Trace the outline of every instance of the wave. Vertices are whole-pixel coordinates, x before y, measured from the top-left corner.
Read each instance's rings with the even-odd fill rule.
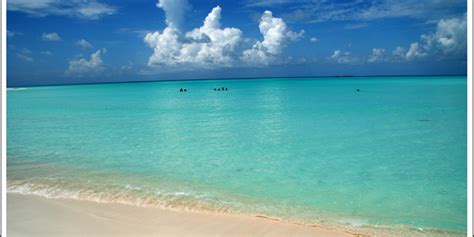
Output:
[[[7,91],[14,91],[27,90],[31,90],[31,88],[7,88]]]
[[[81,187],[81,189],[66,187],[60,184],[51,184],[28,182],[8,182],[7,188],[7,192],[26,195],[32,195],[52,199],[69,199],[85,201],[92,201],[100,203],[110,203],[123,204],[143,207],[160,208],[184,211],[196,212],[230,214],[252,216],[260,218],[306,226],[341,230],[357,236],[465,236],[465,233],[447,230],[428,228],[419,228],[403,225],[377,225],[371,224],[366,220],[361,218],[347,217],[341,217],[334,221],[322,220],[315,222],[287,217],[270,215],[251,211],[251,208],[239,202],[219,199],[209,194],[205,194],[188,191],[175,191],[173,192],[156,190],[152,191],[128,184],[122,186],[103,188],[99,191],[95,189]]]
[[[229,213],[236,213],[237,209],[231,207],[240,205],[239,203],[220,200],[208,194],[200,194],[189,191],[173,191],[173,192],[161,190],[144,190],[143,188],[130,185],[103,187],[101,189],[95,188],[77,187],[83,185],[76,185],[76,187],[67,187],[60,183],[50,184],[27,182],[22,182],[18,183],[8,183],[7,188],[7,192],[29,195],[33,195],[51,199],[69,199],[91,201],[103,203],[116,203],[125,204],[143,207],[153,207],[179,209],[189,211],[199,211]]]

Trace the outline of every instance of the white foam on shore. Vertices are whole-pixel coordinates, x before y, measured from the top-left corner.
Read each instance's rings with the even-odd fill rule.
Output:
[[[172,210],[205,213],[214,213],[231,214],[261,217],[273,220],[309,226],[316,226],[326,228],[334,228],[346,231],[352,233],[373,236],[465,236],[465,234],[458,232],[436,229],[425,229],[402,225],[386,226],[388,225],[375,225],[369,224],[367,220],[361,218],[347,217],[342,217],[335,222],[328,222],[324,221],[316,223],[311,223],[254,213],[245,212],[236,207],[242,204],[229,201],[218,200],[212,196],[181,191],[175,192],[162,192],[158,191],[148,192],[143,196],[137,196],[135,197],[126,191],[118,193],[116,192],[107,193],[103,190],[99,192],[92,190],[67,190],[54,185],[47,185],[24,182],[20,184],[7,184],[7,192],[25,195],[32,195],[52,199],[70,199],[82,201],[91,201],[101,203],[110,203],[130,205],[142,207],[160,208]],[[142,188],[129,185],[124,185],[123,189],[130,191],[134,191],[143,192]]]
[[[115,203],[131,205],[143,207],[150,207],[169,208],[190,211],[220,212],[225,213],[235,213],[234,208],[225,206],[232,202],[222,202],[218,199],[206,194],[199,194],[191,192],[180,191],[172,192],[167,192],[155,190],[153,191],[146,191],[141,188],[130,185],[124,185],[124,187],[116,190],[109,190],[109,192],[105,189],[100,191],[89,189],[79,189],[63,187],[57,187],[60,185],[55,185],[39,184],[27,182],[23,182],[20,184],[14,184],[8,183],[6,192],[27,195],[32,195],[52,199],[69,199],[89,201],[93,201],[101,203]],[[238,203],[233,203],[233,205],[238,205]]]
[[[31,90],[31,88],[7,88],[7,91],[16,91],[27,90]]]

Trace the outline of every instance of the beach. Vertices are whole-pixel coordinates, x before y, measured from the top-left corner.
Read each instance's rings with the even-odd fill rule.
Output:
[[[234,232],[238,235],[270,235],[300,231],[297,235],[314,234],[315,229],[286,223],[300,223],[380,236],[465,236],[467,219],[466,164],[466,76],[450,77],[273,78],[246,80],[215,80],[30,87],[8,91],[7,192],[19,196],[8,200],[9,220],[18,220],[8,228],[13,231],[28,230],[38,233],[63,233],[57,226],[72,226],[79,229],[91,226],[104,226],[100,231],[130,232],[125,223],[141,226],[144,231],[170,231],[168,235],[226,235]],[[51,216],[69,216],[71,225],[55,225],[68,219],[53,220]],[[170,222],[152,223],[162,213],[168,213]],[[174,215],[160,210],[190,210]],[[128,204],[116,210],[131,209],[114,213],[116,203]],[[283,221],[277,222],[254,217],[264,216]],[[88,208],[96,217],[78,210]],[[229,88],[229,91],[213,91],[219,87]],[[136,219],[128,220],[129,213],[135,213]],[[115,221],[101,222],[104,216]],[[180,88],[187,88],[187,92],[179,92]],[[58,214],[45,214],[53,210]],[[240,226],[256,226],[249,229]]]
[[[121,204],[111,204],[65,199],[49,199],[30,195],[8,194],[8,223],[8,236],[16,237],[29,236],[322,236],[333,237],[358,236],[347,232],[327,228],[305,226],[257,217],[251,217],[232,215],[203,213],[164,209],[139,207]]]

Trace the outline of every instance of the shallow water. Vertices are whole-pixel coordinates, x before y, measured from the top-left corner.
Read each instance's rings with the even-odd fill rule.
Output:
[[[364,77],[358,78],[293,78],[246,80],[219,80],[36,87],[7,91],[7,142],[8,190],[56,198],[65,197],[142,205],[266,215],[292,221],[359,228],[405,229],[466,232],[467,184],[466,77]],[[228,87],[229,91],[214,91],[213,87]],[[178,91],[181,87],[189,89],[185,94]]]

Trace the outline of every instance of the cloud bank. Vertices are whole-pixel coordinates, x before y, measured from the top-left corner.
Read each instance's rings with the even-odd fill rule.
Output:
[[[385,55],[385,49],[381,48],[374,48],[369,56],[367,61],[370,63],[383,62],[399,62],[430,59],[431,60],[456,59],[466,59],[467,55],[467,28],[466,15],[462,18],[441,19],[437,22],[436,31],[432,33],[420,35],[420,40],[412,43],[406,48],[399,46],[394,49],[391,53],[391,55]]]
[[[357,62],[357,58],[352,57],[350,52],[342,52],[342,51],[338,49],[333,52],[333,53],[329,58],[329,60],[340,64],[348,64]]]
[[[371,63],[382,61],[385,61],[384,55],[385,53],[385,49],[381,48],[373,48],[371,55],[369,57],[368,62]]]
[[[144,41],[148,46],[154,50],[153,54],[149,57],[148,65],[153,67],[162,66],[172,66],[185,65],[188,67],[225,67],[238,64],[249,63],[269,64],[282,50],[286,44],[299,38],[303,35],[303,31],[296,33],[288,29],[286,23],[280,18],[273,17],[271,11],[265,11],[262,16],[260,21],[259,28],[263,36],[263,41],[257,41],[251,49],[246,50],[241,53],[237,52],[242,39],[242,30],[232,27],[222,27],[221,22],[221,14],[222,10],[220,6],[214,7],[204,20],[201,26],[185,33],[182,33],[181,27],[186,14],[186,10],[190,8],[188,2],[184,0],[173,1],[167,0],[159,0],[157,7],[165,10],[166,22],[167,26],[162,32],[158,31],[146,34]]]

